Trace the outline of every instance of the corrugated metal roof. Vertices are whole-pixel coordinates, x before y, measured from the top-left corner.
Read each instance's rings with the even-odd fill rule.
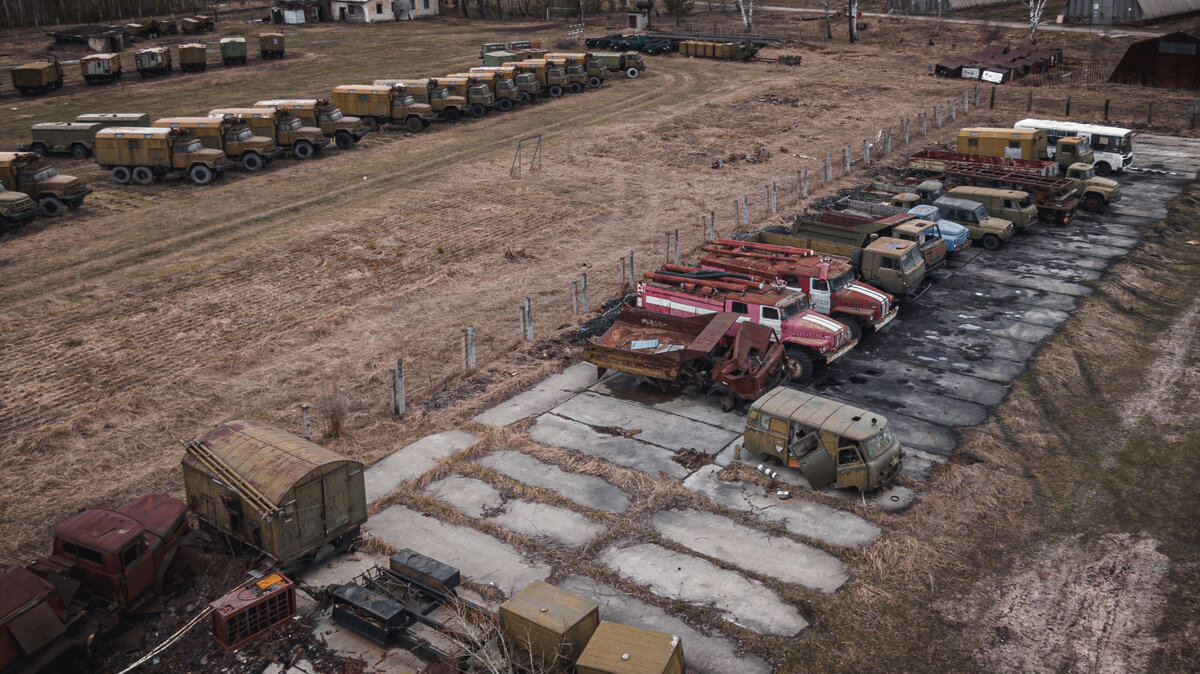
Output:
[[[1154,19],[1192,12],[1200,11],[1200,0],[1129,0],[1137,3],[1140,7],[1145,19]]]
[[[971,8],[994,6],[1012,4],[1017,4],[1012,0],[948,0],[950,8],[954,10],[959,10]]]

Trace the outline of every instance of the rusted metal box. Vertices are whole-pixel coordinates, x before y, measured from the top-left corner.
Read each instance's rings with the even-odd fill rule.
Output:
[[[576,664],[576,674],[682,674],[687,670],[681,640],[676,636],[612,622],[605,621],[600,623]]]
[[[291,618],[296,611],[295,585],[291,580],[280,574],[271,574],[252,584],[234,591],[209,604],[213,609],[213,634],[216,641],[227,648],[236,648],[258,637],[271,628]]]
[[[520,657],[535,669],[551,665],[558,660],[573,661],[578,657],[600,623],[597,604],[540,581],[535,581],[502,604],[499,611],[502,630]]]
[[[389,566],[390,570],[407,579],[423,585],[442,593],[451,593],[458,585],[460,581],[460,570],[407,548],[391,556],[389,560]]]
[[[334,622],[382,646],[388,645],[393,630],[403,629],[411,622],[403,606],[391,598],[369,590],[354,583],[347,583],[334,590],[332,618]]]

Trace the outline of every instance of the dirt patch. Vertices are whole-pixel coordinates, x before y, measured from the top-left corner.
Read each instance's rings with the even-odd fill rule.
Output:
[[[693,448],[681,448],[673,454],[673,460],[690,471],[696,470],[706,465],[713,463],[714,457],[708,454]]]
[[[1164,582],[1170,566],[1169,559],[1157,551],[1157,542],[1148,538],[1136,540],[1128,534],[1108,535],[1087,543],[1076,537],[1040,547],[1032,556],[1019,563],[1011,575],[996,587],[990,581],[976,590],[981,603],[988,603],[980,619],[969,621],[981,629],[983,645],[974,656],[982,671],[1007,672],[1044,671],[1080,671],[1111,673],[1145,670],[1157,640],[1152,632],[1161,616],[1164,599]],[[963,605],[951,605],[942,607],[949,616],[962,615]]]

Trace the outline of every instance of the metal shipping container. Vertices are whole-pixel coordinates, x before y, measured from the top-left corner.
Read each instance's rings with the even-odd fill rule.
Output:
[[[605,621],[600,623],[576,665],[576,674],[683,674],[686,670],[685,660],[681,642],[678,636]]]
[[[598,604],[540,581],[535,581],[500,606],[499,615],[503,631],[524,662],[536,670],[552,665],[558,660],[573,661],[582,652],[600,623]]]

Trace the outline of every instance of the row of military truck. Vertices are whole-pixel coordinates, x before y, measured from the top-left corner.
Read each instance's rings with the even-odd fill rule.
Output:
[[[173,56],[169,46],[145,47],[134,52],[133,59],[136,72],[144,78],[166,75],[174,71],[176,64],[181,72],[204,72],[208,65],[208,46],[203,43],[185,43],[177,46],[177,56]],[[57,59],[22,64],[11,69],[10,74],[13,87],[24,96],[40,95],[62,87],[65,80],[65,70]],[[83,56],[79,62],[80,75],[88,85],[110,84],[119,81],[126,72],[120,53],[100,53]],[[247,45],[245,37],[227,37],[220,40],[218,45],[224,66],[244,65],[247,60]],[[263,59],[277,59],[285,56],[285,37],[279,33],[264,33],[259,36],[260,53]]]
[[[897,317],[899,302],[916,300],[932,282],[929,273],[975,242],[990,252],[1040,220],[1061,225],[1070,222],[1079,206],[1098,213],[1121,198],[1117,182],[1096,176],[1089,136],[1054,132],[1065,124],[1047,120],[1022,120],[1015,129],[965,128],[959,134],[957,151],[925,150],[909,155],[903,172],[817,202],[789,224],[738,237],[709,240],[702,245],[699,260],[692,265],[665,265],[642,276],[632,299],[608,331],[585,346],[584,359],[596,365],[601,375],[608,369],[629,373],[671,388],[718,396],[726,411],[751,402],[745,447],[775,462],[800,469],[815,488],[830,484],[873,491],[898,475],[902,452],[880,416],[853,409],[854,419],[877,418],[870,428],[856,428],[857,440],[819,423],[835,403],[785,389],[771,390],[785,382],[806,382],[818,366],[833,363]],[[1105,173],[1123,170],[1132,160],[1132,144],[1123,144],[1124,156],[1106,160]],[[1048,130],[1058,141],[1051,147]],[[800,412],[815,409],[810,419]]]

